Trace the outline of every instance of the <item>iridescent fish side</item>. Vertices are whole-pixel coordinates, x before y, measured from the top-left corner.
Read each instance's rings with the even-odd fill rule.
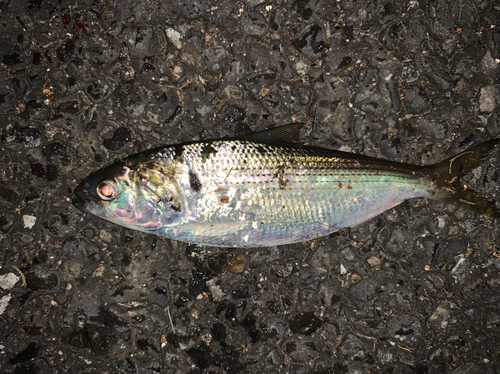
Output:
[[[218,140],[189,143],[158,148],[138,154],[93,173],[74,190],[78,198],[74,206],[88,213],[126,227],[190,243],[226,247],[261,247],[299,242],[323,236],[345,227],[354,226],[370,219],[410,198],[423,197],[451,203],[494,218],[500,218],[500,213],[493,204],[466,187],[460,178],[475,167],[481,159],[500,144],[499,139],[488,141],[438,164],[429,166],[416,166],[321,148],[278,144],[290,142],[289,132],[296,132],[300,127],[295,124],[250,135],[242,140]]]

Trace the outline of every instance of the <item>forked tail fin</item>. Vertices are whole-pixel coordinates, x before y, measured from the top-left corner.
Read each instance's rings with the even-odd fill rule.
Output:
[[[471,148],[450,158],[430,167],[430,175],[436,184],[437,189],[433,198],[439,201],[450,203],[481,214],[487,216],[500,219],[500,210],[495,207],[495,203],[486,199],[467,187],[462,180],[462,177],[478,166],[480,163],[492,150],[500,148],[500,138],[487,141]]]

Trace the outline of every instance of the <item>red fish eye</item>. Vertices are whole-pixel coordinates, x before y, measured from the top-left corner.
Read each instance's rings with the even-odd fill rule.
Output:
[[[103,180],[98,184],[97,189],[97,193],[100,198],[104,200],[109,200],[107,201],[114,199],[116,196],[117,188],[115,183],[111,180]]]
[[[106,185],[101,187],[101,194],[107,197],[108,197],[112,196],[113,192],[113,190],[110,186]]]

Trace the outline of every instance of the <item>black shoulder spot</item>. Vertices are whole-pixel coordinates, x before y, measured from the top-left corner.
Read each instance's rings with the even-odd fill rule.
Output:
[[[176,158],[180,158],[182,155],[184,151],[184,147],[182,145],[178,145],[174,147],[173,152],[173,157]]]
[[[198,192],[201,190],[202,186],[202,185],[197,175],[193,170],[189,170],[189,179],[190,187],[193,191]]]

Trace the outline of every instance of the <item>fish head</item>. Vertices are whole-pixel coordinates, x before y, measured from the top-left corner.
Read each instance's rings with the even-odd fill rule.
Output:
[[[106,167],[91,174],[79,184],[75,191],[77,197],[74,201],[74,205],[84,212],[125,227],[154,234],[161,228],[170,227],[183,220],[186,214],[185,203],[182,192],[175,180],[171,168],[159,168],[152,162],[148,163],[133,158],[129,158]]]

